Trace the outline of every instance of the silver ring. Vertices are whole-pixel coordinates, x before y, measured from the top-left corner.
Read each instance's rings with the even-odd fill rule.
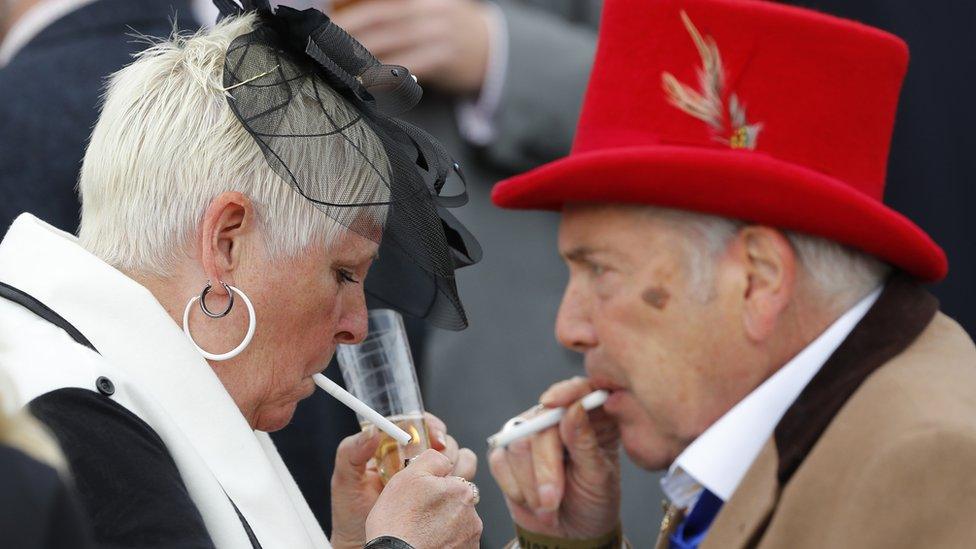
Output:
[[[476,484],[460,476],[453,477],[461,480],[469,486],[472,493],[472,505],[477,505],[480,501],[480,490]]]
[[[216,319],[222,318],[228,315],[234,304],[234,293],[226,283],[220,282],[229,296],[229,300],[225,310],[220,313],[215,313],[208,309],[205,302],[206,295],[211,291],[212,287],[210,281],[208,281],[200,296],[199,302],[201,309],[208,317]]]

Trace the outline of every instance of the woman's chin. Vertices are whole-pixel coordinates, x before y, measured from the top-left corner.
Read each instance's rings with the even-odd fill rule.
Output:
[[[292,394],[284,399],[279,400],[276,404],[266,406],[259,412],[254,429],[266,432],[273,432],[284,428],[290,423],[299,402],[309,397],[314,393],[316,386],[311,377],[303,377]]]
[[[270,432],[281,430],[289,424],[295,412],[298,401],[278,406],[261,414],[257,419],[254,429],[259,431]]]

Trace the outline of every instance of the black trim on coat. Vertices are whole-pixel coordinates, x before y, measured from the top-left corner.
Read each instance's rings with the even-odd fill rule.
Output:
[[[845,403],[871,374],[911,345],[930,323],[938,310],[938,300],[905,275],[899,274],[891,278],[875,304],[825,363],[783,417],[775,429],[774,437],[779,458],[778,479],[782,487],[788,482]]]

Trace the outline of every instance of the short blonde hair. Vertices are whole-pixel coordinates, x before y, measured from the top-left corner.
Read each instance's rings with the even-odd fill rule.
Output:
[[[188,247],[210,202],[222,192],[240,191],[254,202],[270,256],[277,258],[291,257],[315,244],[329,245],[347,229],[310,203],[273,171],[257,143],[232,112],[222,80],[225,56],[234,39],[253,30],[256,16],[249,14],[225,19],[212,28],[152,43],[135,61],[110,77],[101,114],[86,152],[79,182],[82,210],[79,238],[83,247],[118,269],[162,276],[167,275]],[[363,161],[360,150],[371,155],[370,161],[388,168],[389,161],[377,135],[362,122],[346,131],[344,138],[320,142],[314,156],[323,160],[312,166],[335,182],[336,202],[383,202],[388,192],[376,170]],[[352,118],[356,114],[353,106],[327,86],[318,86],[328,94],[322,106],[340,118]]]

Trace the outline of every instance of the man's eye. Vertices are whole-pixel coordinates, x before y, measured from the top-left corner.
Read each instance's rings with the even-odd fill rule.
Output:
[[[359,283],[359,280],[354,277],[351,271],[344,269],[336,269],[337,279],[340,284],[352,283],[355,284]]]
[[[604,266],[597,264],[591,264],[590,268],[591,272],[594,276],[600,276],[604,274],[605,270]]]

